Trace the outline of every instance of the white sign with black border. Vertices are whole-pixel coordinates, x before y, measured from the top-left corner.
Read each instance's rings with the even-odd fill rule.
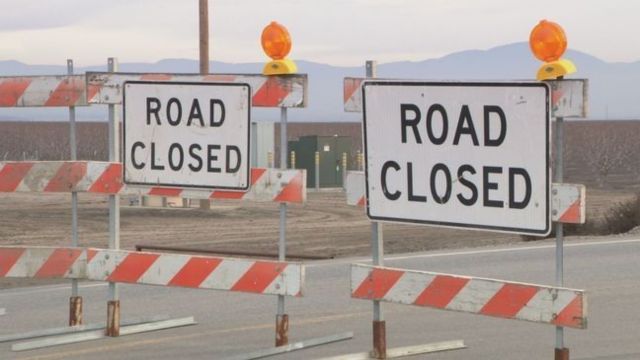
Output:
[[[549,90],[547,84],[530,82],[486,82],[480,83],[440,82],[384,81],[369,80],[363,83],[364,134],[367,213],[370,220],[425,224],[448,227],[534,235],[548,235],[551,227],[550,207]]]
[[[123,176],[125,184],[140,185],[235,190],[241,191],[250,189],[250,162],[249,155],[251,92],[249,84],[240,83],[162,82],[158,81],[128,81],[124,83],[123,102]]]

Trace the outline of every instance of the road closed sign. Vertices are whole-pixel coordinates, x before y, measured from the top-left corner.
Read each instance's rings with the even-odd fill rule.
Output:
[[[189,187],[236,190],[248,190],[250,182],[249,135],[250,123],[251,91],[248,84],[232,83],[196,83],[132,81],[124,83],[123,120],[123,136],[124,180],[126,184]]]
[[[371,220],[427,224],[431,225],[536,235],[545,235],[550,232],[549,107],[549,89],[545,83],[434,83],[379,81],[368,81],[363,84],[364,138],[366,157],[366,178],[367,214]]]

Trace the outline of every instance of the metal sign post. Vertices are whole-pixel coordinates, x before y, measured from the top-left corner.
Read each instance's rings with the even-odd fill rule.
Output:
[[[285,312],[285,299],[283,295],[278,295],[277,306],[276,324],[275,347],[283,346],[288,344],[288,335],[289,321],[288,316]],[[279,204],[279,229],[278,258],[283,263],[286,259],[286,221],[287,203],[283,202]],[[280,136],[280,168],[284,171],[287,167],[287,107],[281,107]]]
[[[119,293],[117,283],[109,282],[107,312],[106,336],[117,337],[120,333],[120,312]],[[109,241],[108,245],[109,249],[118,250],[120,247],[120,200],[118,194],[109,195]],[[120,162],[119,145],[119,117],[116,108],[117,105],[111,104],[108,107],[108,128],[109,162]],[[117,72],[118,66],[116,58],[108,58],[108,72]]]
[[[74,278],[71,282],[70,310],[69,317],[69,326],[75,326],[83,324],[83,308],[82,297],[78,295],[78,281]],[[76,248],[79,244],[78,239],[78,195],[75,191],[71,193],[71,221],[72,233],[71,246]],[[77,160],[76,126],[75,106],[70,106],[69,109],[70,135],[70,160],[73,161]],[[72,59],[67,59],[67,71],[68,75],[73,75],[74,69]]]
[[[554,144],[556,155],[555,157],[554,182],[558,183],[562,183],[563,179],[563,166],[564,128],[564,120],[562,116],[556,117],[555,128]],[[556,286],[560,287],[564,286],[563,275],[563,223],[556,221],[555,226],[556,254]],[[564,328],[560,326],[556,326],[556,337],[555,360],[569,360],[569,349],[564,347]]]
[[[373,352],[372,356],[379,359],[383,359],[387,357],[386,334],[386,326],[380,301],[373,300],[373,321],[372,325],[373,347]],[[371,221],[371,238],[372,262],[374,266],[384,266],[384,237],[382,224],[376,221]],[[365,64],[367,78],[377,78],[377,61],[368,60]],[[346,184],[343,186],[346,188]]]

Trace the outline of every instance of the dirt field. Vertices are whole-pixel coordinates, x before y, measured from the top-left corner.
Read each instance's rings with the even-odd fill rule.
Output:
[[[121,248],[134,249],[136,244],[147,244],[223,250],[239,250],[261,252],[277,252],[279,212],[278,203],[259,203],[239,201],[215,201],[211,210],[202,210],[195,208],[144,208],[128,205],[128,200],[123,198],[121,212]],[[317,193],[308,193],[308,203],[301,205],[289,205],[287,224],[287,251],[293,254],[332,256],[365,255],[369,252],[370,224],[362,209],[346,205],[345,193],[339,191],[325,191]],[[0,199],[0,237],[6,245],[68,245],[70,241],[70,196],[66,194],[4,194]],[[385,228],[385,243],[387,252],[402,252],[465,246],[495,244],[518,241],[517,237],[481,232],[460,231],[428,227],[388,224]],[[108,215],[106,197],[81,194],[79,218],[81,243],[85,246],[105,247],[108,241]]]
[[[121,249],[134,249],[137,244],[189,247],[227,251],[247,251],[263,253],[276,253],[279,234],[278,205],[274,203],[257,203],[234,201],[214,202],[211,210],[206,211],[195,208],[145,208],[130,206],[128,200],[123,198],[121,213]],[[617,203],[631,197],[640,190],[640,165],[638,161],[640,128],[640,121],[628,122],[606,122],[571,123],[567,128],[566,169],[565,175],[568,182],[587,184],[587,219],[596,219]],[[287,235],[287,253],[294,254],[339,257],[369,254],[370,224],[361,208],[347,206],[344,191],[308,192],[308,202],[303,205],[291,205],[288,212]],[[70,246],[70,194],[40,194],[22,193],[18,194],[0,194],[0,245],[37,245]],[[384,224],[385,253],[402,253],[435,249],[473,247],[521,242],[520,236],[485,232],[468,231],[408,225]],[[5,123],[0,126],[5,136],[0,137],[0,153],[7,160],[30,158],[32,153],[39,154],[36,158],[43,160],[43,154],[48,154],[52,160],[65,158],[65,142],[46,140],[59,137],[66,128],[58,124],[43,128],[37,125],[41,132],[29,132],[30,126]],[[108,241],[107,197],[80,193],[80,246],[107,247]],[[93,142],[80,144],[80,158],[100,159],[106,144]],[[84,124],[85,139],[106,137],[100,135],[102,125]],[[0,279],[0,288],[13,285],[27,285],[30,280],[12,280]],[[59,147],[51,148],[44,146],[54,144]]]
[[[123,198],[121,212],[121,249],[134,249],[137,244],[189,247],[228,251],[249,251],[263,253],[277,253],[279,211],[277,203],[259,203],[239,201],[219,201],[213,203],[211,211],[194,208],[144,208],[129,205],[128,199]],[[344,191],[309,192],[307,204],[289,206],[287,225],[287,250],[290,254],[338,257],[370,254],[370,224],[362,208],[347,206]],[[68,246],[70,242],[70,194],[50,194],[12,193],[0,195],[0,237],[3,245],[30,245]],[[394,224],[384,224],[385,253],[402,253],[435,249],[473,247],[521,242],[520,236],[485,232],[456,230],[432,227]],[[106,197],[80,193],[79,230],[81,245],[105,248],[108,243],[108,206]],[[589,218],[599,217],[610,206],[631,196],[630,192],[594,190],[588,192]],[[0,287],[32,284],[31,280],[1,279]]]

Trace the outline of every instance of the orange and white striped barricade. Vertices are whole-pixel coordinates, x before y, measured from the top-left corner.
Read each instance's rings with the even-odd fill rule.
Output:
[[[87,72],[88,102],[92,104],[118,104],[122,103],[123,94],[122,90],[124,81],[170,81],[227,82],[239,82],[249,84],[252,90],[251,106],[258,107],[280,108],[281,114],[281,124],[280,128],[282,141],[281,148],[286,149],[286,126],[287,108],[302,108],[307,106],[307,76],[303,74],[292,74],[280,76],[267,76],[260,74],[179,74],[157,73],[113,73]],[[284,312],[284,298],[279,296],[276,335],[276,346],[287,344],[288,317]],[[279,250],[283,258],[286,240],[286,203],[280,202],[280,227]],[[281,169],[286,168],[286,160],[284,157],[281,161]]]
[[[288,170],[257,168],[251,168],[251,189],[247,192],[238,192],[204,189],[168,187],[156,187],[128,186],[122,182],[122,163],[84,161],[47,161],[45,162],[0,162],[0,192],[83,192],[103,194],[137,195],[152,196],[176,196],[200,199],[232,199],[252,201],[267,201],[297,203],[302,203],[306,201],[306,171],[298,169]]]
[[[69,107],[70,113],[71,124],[70,128],[71,134],[70,142],[72,147],[72,159],[75,155],[75,110],[71,110],[78,106],[87,106],[86,80],[84,75],[73,75],[73,60],[67,60],[67,68],[70,75],[15,76],[0,77],[0,107]],[[70,301],[69,325],[82,324],[82,297],[77,296],[76,282],[72,282],[72,294]],[[77,239],[77,198],[72,193],[72,246]]]
[[[353,296],[357,298],[366,298],[374,301],[373,344],[373,355],[382,358],[386,357],[386,341],[384,321],[380,321],[380,312],[379,301],[386,301],[422,305],[420,296],[433,297],[440,300],[447,294],[458,296],[459,302],[454,299],[444,304],[439,308],[536,321],[543,319],[551,319],[547,313],[552,310],[552,315],[560,316],[561,306],[568,306],[567,313],[575,314],[574,310],[580,312],[581,319],[586,319],[586,302],[583,302],[583,291],[560,288],[554,288],[535,285],[502,282],[497,280],[465,278],[453,275],[444,275],[378,267],[364,268],[359,265],[353,265],[352,278]],[[565,117],[585,117],[587,112],[587,99],[588,81],[584,79],[561,80],[548,81],[550,97],[547,117]],[[584,185],[564,184],[559,183],[550,185],[550,204],[548,210],[551,220],[557,223],[585,223],[585,189]],[[363,112],[363,85],[366,78],[344,78],[343,89],[344,112]],[[368,207],[364,172],[351,172],[347,177],[346,191],[348,204]],[[382,231],[377,222],[372,222],[372,254],[374,265],[380,265],[382,257]],[[566,294],[573,294],[579,304],[563,304],[558,300],[548,304],[548,298],[555,296],[570,296]],[[476,303],[472,305],[466,298],[468,292],[473,296],[485,296],[485,303]],[[367,62],[367,78],[375,77],[375,62]],[[522,306],[518,309],[500,308],[505,301],[517,304],[522,301]],[[555,322],[558,327],[567,326],[582,328],[586,325],[586,321],[578,324]],[[431,279],[439,290],[438,296],[434,296],[429,290]],[[443,281],[449,279],[455,279],[466,284],[462,289],[455,289],[456,281]],[[376,83],[383,83],[391,80],[375,78]],[[483,287],[496,290],[482,293]],[[408,84],[417,80],[402,80]],[[547,317],[539,317],[544,310]]]
[[[580,329],[585,329],[587,325],[587,300],[584,290],[572,289],[498,280],[429,272],[381,267],[358,264],[351,264],[351,292],[353,298],[388,302],[434,308],[444,310],[463,312],[509,319],[522,320]]]
[[[119,73],[97,72],[86,72],[87,102],[91,104],[121,104],[123,96],[123,85],[125,81],[166,81],[199,82],[237,82],[250,84],[252,91],[252,107],[266,107],[293,108],[306,107],[307,101],[307,74],[295,74],[284,76],[266,76],[259,74],[181,74],[159,73]]]
[[[553,183],[551,189],[552,221],[561,223],[576,224],[584,224],[586,221],[586,189],[584,185],[576,184],[561,184]],[[349,171],[347,175],[346,192],[348,205],[359,206],[366,206],[365,181],[365,174],[361,171]]]
[[[587,96],[588,90],[588,79],[565,79],[544,81],[550,85],[551,93],[551,117],[582,118],[586,117],[588,106]],[[343,83],[344,112],[362,112],[362,84],[365,78],[345,77]],[[390,80],[376,78],[376,81]]]
[[[88,106],[87,99],[85,79],[85,75],[60,75],[58,76],[20,76],[0,77],[0,107],[55,107]]]
[[[0,277],[49,279],[60,278],[78,279],[145,285],[170,286],[272,295],[295,296],[302,296],[304,280],[304,266],[299,263],[227,258],[220,257],[202,256],[88,248],[44,247],[0,247]]]
[[[160,286],[218,290],[269,295],[294,296],[302,296],[304,281],[304,267],[301,263],[269,261],[262,261],[216,257],[87,248],[41,247],[0,247],[0,277],[51,279],[60,278]],[[19,351],[83,341],[99,339],[106,336],[101,330],[78,336],[73,334],[16,344],[11,348],[15,351]],[[156,321],[146,325],[146,331],[196,324],[192,317],[177,319]],[[121,335],[138,333],[143,330],[132,325],[121,328]],[[45,331],[47,335],[72,333],[66,328],[57,332]],[[14,340],[26,338],[25,336],[9,336],[0,340]],[[42,333],[31,333],[31,336],[42,336]]]

